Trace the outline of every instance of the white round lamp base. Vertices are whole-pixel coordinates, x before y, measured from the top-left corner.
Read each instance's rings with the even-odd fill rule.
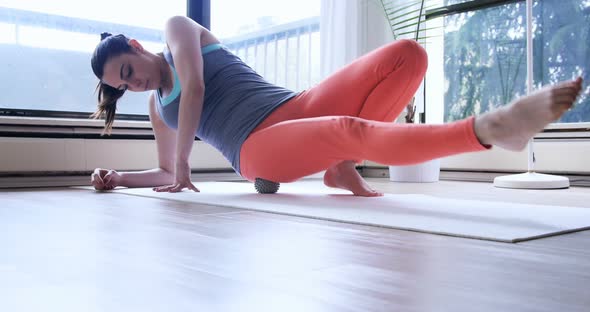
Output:
[[[502,188],[529,189],[552,189],[567,188],[570,186],[569,179],[566,177],[530,172],[527,173],[510,175],[497,177],[494,180],[494,186]]]

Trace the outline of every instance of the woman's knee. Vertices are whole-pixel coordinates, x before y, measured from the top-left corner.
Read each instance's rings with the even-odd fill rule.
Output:
[[[415,66],[414,70],[415,70],[423,74],[425,73],[428,66],[428,58],[426,50],[417,42],[415,40],[407,39],[401,39],[396,41],[395,41],[388,46],[395,55],[399,55],[401,54],[404,60],[404,64],[412,64],[409,66]]]

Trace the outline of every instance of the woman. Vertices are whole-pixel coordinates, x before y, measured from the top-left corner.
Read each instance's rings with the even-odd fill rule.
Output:
[[[358,196],[378,196],[383,195],[372,189],[355,170],[355,163],[365,159],[392,165],[411,164],[459,153],[485,150],[494,145],[511,150],[523,149],[531,137],[570,108],[581,90],[581,78],[542,89],[531,95],[518,99],[508,106],[483,115],[443,125],[392,124],[414,95],[426,72],[427,58],[425,51],[414,41],[400,40],[376,50],[358,59],[311,89],[297,93],[268,83],[223,46],[209,31],[186,17],[178,16],[170,19],[166,25],[167,47],[162,54],[153,54],[145,50],[138,41],[121,36],[104,36],[92,57],[92,69],[100,81],[98,87],[98,109],[94,116],[106,116],[105,131],[109,132],[114,118],[117,99],[127,90],[138,92],[152,90],[149,100],[149,114],[156,138],[160,168],[138,172],[120,172],[97,168],[91,178],[94,187],[100,190],[111,189],[117,186],[136,187],[151,187],[160,192],[177,192],[186,188],[199,192],[190,180],[189,156],[196,135],[222,152],[237,172],[250,181],[260,178],[276,182],[290,182],[325,169],[324,181],[327,186],[345,189]]]

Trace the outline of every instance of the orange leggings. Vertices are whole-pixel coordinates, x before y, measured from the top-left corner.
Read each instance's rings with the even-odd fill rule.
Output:
[[[424,77],[427,66],[427,54],[420,45],[410,40],[399,40],[369,53],[341,69],[314,87],[301,93],[275,110],[254,130],[242,146],[240,156],[240,174],[250,181],[260,178],[276,182],[291,182],[308,175],[319,172],[346,160],[368,160],[388,165],[401,165],[419,163],[432,159],[460,153],[484,150],[490,147],[481,145],[475,135],[473,125],[475,118],[471,118],[443,125],[399,124],[393,123],[414,95]]]

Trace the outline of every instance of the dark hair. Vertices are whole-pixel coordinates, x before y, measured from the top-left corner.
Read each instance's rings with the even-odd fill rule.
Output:
[[[105,32],[101,34],[101,39],[94,52],[91,61],[91,65],[94,73],[99,80],[96,90],[98,93],[98,100],[97,111],[91,115],[91,118],[98,119],[105,115],[105,127],[102,134],[110,134],[115,116],[117,100],[124,94],[125,90],[120,90],[110,86],[102,82],[102,78],[104,73],[104,64],[111,58],[125,53],[129,53],[133,51],[129,43],[129,38],[122,34],[115,35]]]

